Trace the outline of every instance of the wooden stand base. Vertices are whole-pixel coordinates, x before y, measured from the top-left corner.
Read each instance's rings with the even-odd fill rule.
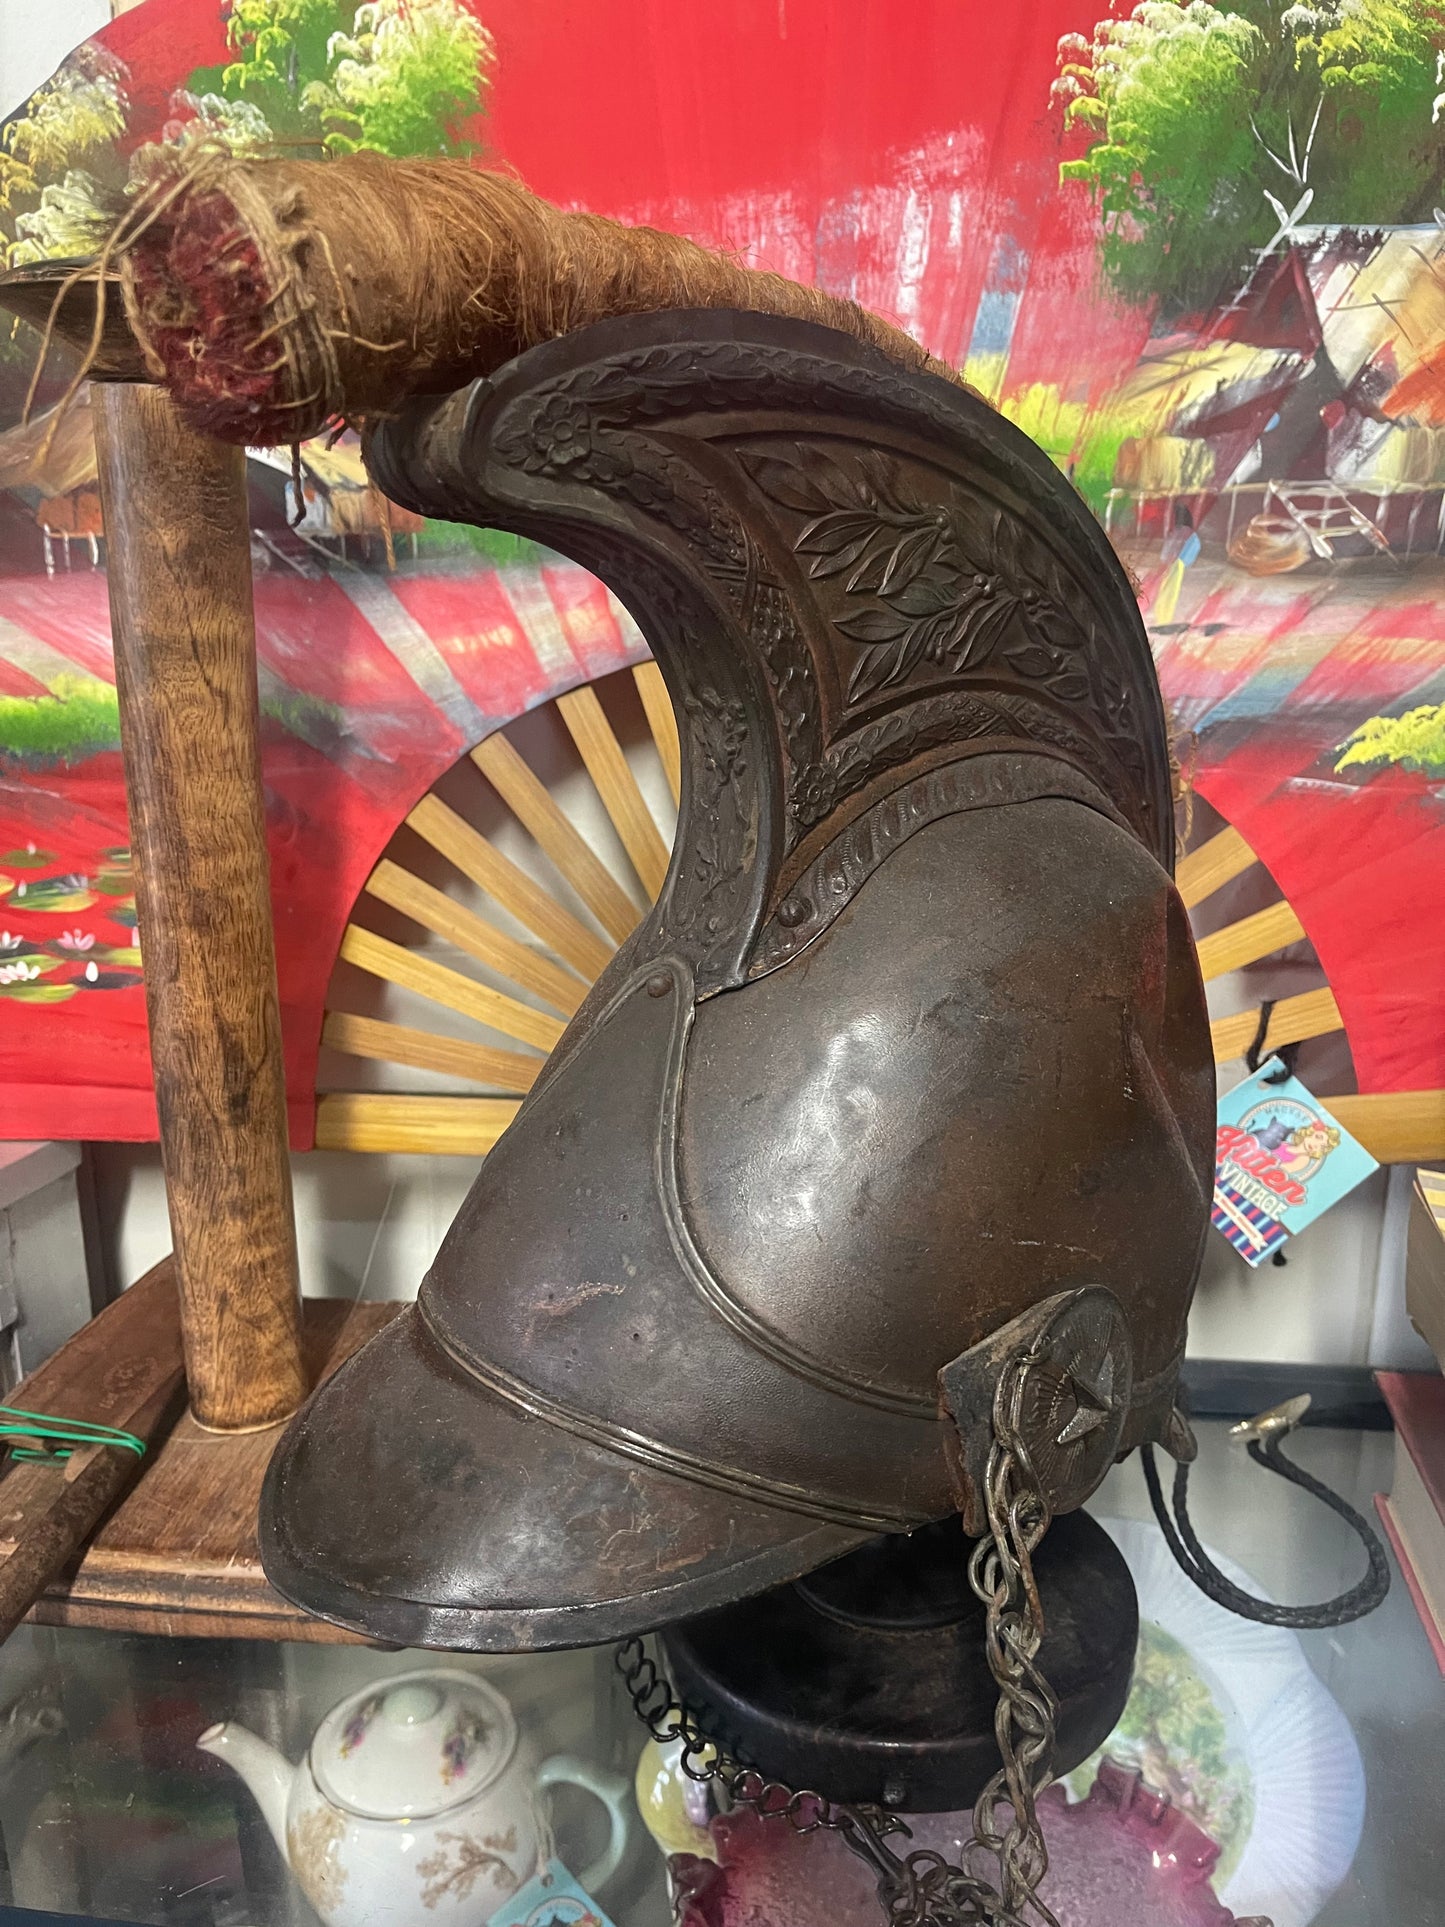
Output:
[[[168,1635],[358,1643],[352,1636],[302,1613],[272,1592],[262,1572],[255,1534],[261,1481],[282,1427],[245,1433],[207,1432],[185,1411],[154,1440],[138,1478],[100,1526],[82,1556],[47,1587],[26,1616],[32,1623]],[[303,1358],[308,1384],[317,1383],[403,1308],[399,1305],[310,1300],[303,1307]],[[86,1413],[85,1370],[68,1371],[67,1355],[86,1338],[83,1331],[43,1367],[31,1386],[44,1377],[65,1377],[65,1411]],[[17,1551],[13,1508],[0,1502],[0,1560]],[[0,1497],[22,1478],[33,1483],[37,1467],[17,1467],[0,1486]]]

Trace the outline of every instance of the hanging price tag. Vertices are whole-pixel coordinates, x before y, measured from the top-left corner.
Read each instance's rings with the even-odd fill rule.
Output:
[[[558,1859],[553,1858],[543,1872],[528,1882],[501,1909],[490,1916],[489,1927],[614,1927],[612,1923]]]
[[[1255,1267],[1378,1168],[1377,1161],[1341,1126],[1297,1078],[1288,1076],[1275,1083],[1280,1066],[1271,1060],[1219,1100],[1212,1224]]]

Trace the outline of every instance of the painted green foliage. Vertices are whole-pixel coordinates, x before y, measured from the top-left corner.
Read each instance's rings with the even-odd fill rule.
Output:
[[[342,7],[334,0],[233,0],[227,23],[227,38],[233,58],[220,72],[218,90],[224,98],[250,101],[277,130],[296,120],[302,88],[326,73],[328,43],[333,35],[343,30]]]
[[[7,266],[66,255],[87,253],[99,245],[113,218],[111,208],[124,176],[115,145],[124,129],[126,106],[123,69],[100,48],[83,44],[0,130],[0,255]]]
[[[366,149],[396,156],[469,153],[473,146],[459,130],[481,110],[493,60],[492,39],[461,0],[371,0],[357,7],[342,0],[235,0],[227,27],[234,58],[219,74],[221,97],[249,103],[263,114],[274,136],[343,152]]]
[[[1134,300],[1158,295],[1169,308],[1205,306],[1238,286],[1254,248],[1265,246],[1287,220],[1374,226],[1431,219],[1445,176],[1445,121],[1440,115],[1437,55],[1445,43],[1445,0],[1326,0],[1285,6],[1278,0],[1143,0],[1126,18],[1099,21],[1091,39],[1072,34],[1060,42],[1060,75],[1054,90],[1067,131],[1080,137],[1085,151],[1063,163],[1060,174],[1092,189],[1103,219],[1103,265],[1116,290]]]
[[[346,153],[364,148],[392,155],[471,154],[477,146],[466,130],[483,108],[494,59],[491,37],[462,0],[234,0],[227,14],[228,63],[196,72],[172,97],[161,141],[166,145],[201,134],[237,152]],[[85,42],[0,130],[0,253],[6,265],[90,253],[99,246],[125,204],[127,178],[144,174],[156,149],[143,147],[129,164],[122,151],[130,105],[127,70],[100,46]]]
[[[113,686],[80,676],[59,675],[49,695],[36,697],[0,696],[0,768],[12,759],[42,767],[52,762],[78,762],[101,750],[115,748],[120,742],[116,691]]]
[[[1335,766],[1337,772],[1353,766],[1393,765],[1409,771],[1435,776],[1445,775],[1445,703],[1416,707],[1397,717],[1372,716],[1349,737]]]

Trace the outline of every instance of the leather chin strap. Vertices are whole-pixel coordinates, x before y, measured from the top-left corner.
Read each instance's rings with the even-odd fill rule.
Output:
[[[1380,1605],[1388,1593],[1391,1573],[1382,1543],[1370,1524],[1343,1498],[1283,1455],[1282,1440],[1300,1421],[1309,1400],[1294,1400],[1234,1429],[1232,1436],[1246,1442],[1253,1461],[1312,1495],[1341,1517],[1365,1546],[1368,1572],[1354,1587],[1328,1601],[1312,1606],[1281,1605],[1254,1597],[1230,1581],[1210,1559],[1195,1531],[1187,1510],[1188,1462],[1176,1464],[1171,1505],[1166,1501],[1152,1445],[1141,1447],[1145,1476],[1153,1508],[1166,1541],[1181,1569],[1206,1596],[1241,1618],[1297,1630],[1333,1628],[1360,1619]]]

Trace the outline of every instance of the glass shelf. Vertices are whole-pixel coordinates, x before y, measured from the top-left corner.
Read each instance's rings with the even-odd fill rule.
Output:
[[[296,1761],[328,1707],[360,1686],[432,1662],[479,1671],[506,1696],[540,1754],[566,1752],[631,1776],[643,1739],[617,1683],[610,1650],[502,1658],[383,1653],[354,1647],[148,1637],[23,1626],[0,1651],[0,1902],[173,1927],[316,1927],[246,1787],[222,1763],[195,1750],[196,1737],[215,1720],[236,1719]],[[1445,1688],[1398,1573],[1390,1598],[1375,1616],[1350,1628],[1302,1636],[1297,1651],[1353,1733],[1365,1779],[1363,1832],[1343,1882],[1309,1914],[1315,1927],[1435,1927],[1445,1886],[1445,1836],[1438,1768]],[[1201,1537],[1279,1599],[1308,1600],[1339,1592],[1359,1575],[1358,1544],[1326,1510],[1254,1467],[1213,1424],[1205,1425],[1190,1499]],[[1319,1429],[1296,1435],[1290,1450],[1364,1510],[1393,1477],[1393,1435]],[[601,1898],[618,1927],[665,1927],[670,1918],[661,1855],[639,1824],[618,1877]],[[562,1790],[556,1812],[559,1851],[574,1866],[600,1849],[601,1813],[584,1795]],[[1113,1471],[1091,1509],[1102,1520],[1147,1521],[1148,1503],[1137,1459]],[[1254,1825],[1273,1824],[1269,1799],[1255,1799]],[[1280,1914],[1276,1927],[1305,1927],[1305,1917]]]

